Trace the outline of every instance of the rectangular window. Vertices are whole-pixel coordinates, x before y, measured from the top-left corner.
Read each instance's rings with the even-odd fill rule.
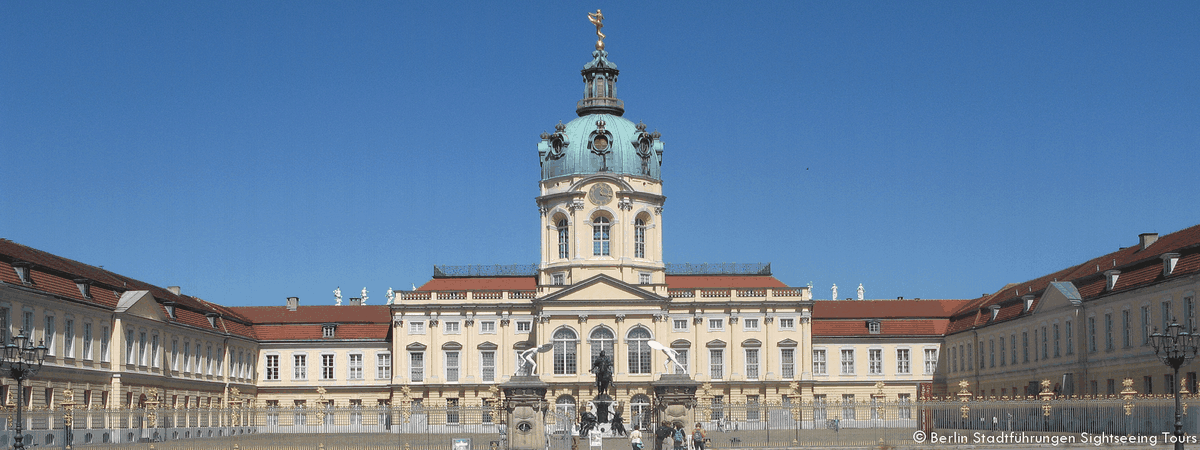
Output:
[[[223,375],[223,370],[225,359],[225,349],[218,346],[217,351],[217,356],[215,359],[216,369],[216,373],[219,377]]]
[[[1173,318],[1171,314],[1171,301],[1165,301],[1161,303],[1161,312],[1162,330],[1167,330]]]
[[[23,318],[23,330],[26,336],[33,340],[35,334],[34,323],[34,313],[31,311],[24,311]]]
[[[709,318],[708,321],[708,327],[709,331],[723,331],[724,327],[724,320],[719,318]]]
[[[852,375],[855,373],[854,366],[854,351],[850,349],[841,350],[841,375]]]
[[[8,308],[0,308],[0,345],[7,345],[10,340],[9,324],[10,314]]]
[[[1065,322],[1065,331],[1066,337],[1065,339],[1066,345],[1065,353],[1068,355],[1074,355],[1073,332],[1073,323],[1070,319]]]
[[[958,358],[956,348],[952,346],[951,349],[951,371],[956,373],[959,369],[958,362]]]
[[[307,380],[307,354],[295,354],[293,357],[293,380]]]
[[[642,272],[639,275],[639,284],[647,285],[652,283],[652,278],[650,273]],[[637,256],[640,257],[642,256]]]
[[[1105,335],[1106,351],[1113,351],[1115,348],[1114,336],[1113,327],[1113,318],[1111,313],[1105,313]]]
[[[446,369],[445,374],[447,382],[458,382],[459,378],[459,370],[460,368],[459,351],[447,351],[445,354],[445,361]]]
[[[779,318],[779,327],[781,331],[795,331],[795,318]]]
[[[1149,344],[1150,326],[1151,318],[1149,306],[1141,306],[1141,338],[1142,336],[1141,344],[1144,346]]]
[[[988,355],[989,361],[989,367],[994,368],[996,363],[995,358],[995,341],[990,339],[989,340],[989,351]]]
[[[460,334],[460,322],[456,321],[445,321],[444,324],[444,334]]]
[[[609,219],[605,217],[596,217],[596,221],[593,225],[593,256],[606,256],[610,255],[610,230]]]
[[[386,380],[391,378],[391,357],[390,353],[379,353],[377,356],[377,373],[376,378],[382,380]]]
[[[205,353],[205,374],[211,376],[213,373],[213,357],[212,346],[207,346]]]
[[[266,360],[265,363],[266,368],[265,377],[266,380],[279,380],[279,355],[265,355]]]
[[[1011,355],[1011,363],[1015,365],[1018,363],[1017,354],[1017,345],[1016,334],[1014,333],[1010,335]]]
[[[826,360],[826,351],[823,349],[813,350],[813,371],[815,375],[827,375]]]
[[[322,327],[323,334],[321,335],[325,338],[334,338],[336,335],[336,327],[332,325],[326,325]]]
[[[92,345],[93,338],[92,323],[86,321],[84,324],[83,351],[83,356],[85,360],[93,360],[93,343]]]
[[[912,419],[911,395],[906,393],[898,394],[897,400],[898,402],[898,419]]]
[[[1005,344],[1005,337],[1001,336],[999,339],[999,344],[998,346],[999,350],[998,354],[999,356],[999,365],[1002,367],[1006,365],[1006,360],[1007,348]]]
[[[759,395],[747,395],[746,408],[746,421],[758,421],[761,417],[761,412],[759,402]]]
[[[710,379],[715,380],[722,380],[724,372],[723,369],[724,365],[723,360],[723,349],[710,349]]]
[[[52,315],[45,317],[45,327],[43,337],[47,350],[47,354],[52,356],[56,354],[55,345],[55,338],[56,334],[55,323],[55,319]]]
[[[138,343],[138,364],[142,366],[147,366],[147,333],[143,331],[139,332]]]
[[[936,349],[924,349],[924,356],[925,374],[935,374],[937,367],[937,363],[938,353]]]
[[[813,399],[813,419],[816,421],[822,422],[827,420],[827,412],[826,410],[827,398],[825,394],[814,394]]]
[[[881,331],[881,322],[877,320],[872,320],[867,323],[868,327],[869,334],[879,334]]]
[[[561,273],[555,273],[551,275],[551,285],[558,286],[565,285],[565,274]]]
[[[490,320],[488,321],[480,321],[480,334],[496,334],[496,322]]]
[[[783,348],[781,351],[781,375],[783,379],[793,379],[795,376],[795,349],[789,348]]]
[[[1022,350],[1023,356],[1022,360],[1024,364],[1029,362],[1029,351],[1028,332],[1022,332]]]
[[[150,365],[154,367],[159,367],[160,363],[159,352],[159,336],[156,334],[152,336],[150,359]]]
[[[674,373],[679,374],[689,374],[689,365],[688,354],[689,350],[686,348],[675,348],[676,357],[681,367],[678,366],[674,367]]]
[[[842,420],[856,420],[855,402],[855,398],[854,394],[842,394]]]
[[[1049,357],[1048,346],[1049,348],[1048,339],[1048,328],[1043,325],[1041,334],[1042,342],[1041,340],[1042,348],[1042,359],[1046,359]]]
[[[745,349],[745,368],[746,378],[750,380],[755,380],[759,378],[759,356],[758,349]]]
[[[134,330],[128,329],[126,335],[126,339],[125,364],[135,364],[135,343]]]
[[[1054,357],[1060,357],[1060,335],[1059,324],[1053,324],[1054,353]]]
[[[186,342],[183,345],[183,371],[187,372],[191,370],[190,344]]]
[[[1196,327],[1195,312],[1195,302],[1193,296],[1183,297],[1185,312],[1185,317],[1183,323],[1184,327],[1184,331],[1188,331],[1192,330]]]
[[[203,370],[203,366],[201,365],[201,361],[202,353],[201,344],[197,343],[195,346],[194,353],[193,352],[194,359],[193,363],[195,370],[195,375],[201,375]]]
[[[414,383],[420,383],[425,381],[425,353],[417,352],[409,352],[408,357],[408,378]]]
[[[897,373],[902,374],[911,374],[910,349],[899,349],[896,351],[897,365]]]
[[[689,320],[685,318],[683,319],[672,319],[673,327],[673,331],[680,332],[684,332],[688,331]]]
[[[74,320],[70,319],[66,319],[64,322],[64,356],[67,358],[75,358],[74,345],[75,336],[74,333]]]
[[[363,379],[363,354],[350,354],[348,357],[348,379],[353,380],[359,380]]]
[[[759,331],[759,319],[755,318],[748,318],[743,320],[743,326],[745,331]]]
[[[1130,311],[1127,309],[1122,311],[1122,340],[1124,348],[1128,348],[1132,347],[1131,324]]]
[[[326,380],[332,380],[335,376],[335,355],[327,354],[323,354],[321,357],[321,379]]]
[[[425,321],[409,321],[408,334],[413,335],[421,335],[425,334]]]
[[[495,351],[481,351],[480,355],[481,369],[481,380],[484,382],[494,382],[495,380],[496,364]]]
[[[527,334],[531,332],[532,326],[532,321],[528,320],[523,320],[519,321],[516,321],[516,334]]]
[[[1088,352],[1097,352],[1096,337],[1096,332],[1095,317],[1088,317],[1087,321],[1088,331]]]
[[[876,375],[882,374],[883,361],[882,356],[882,349],[869,349],[868,354],[869,358],[869,374]]]

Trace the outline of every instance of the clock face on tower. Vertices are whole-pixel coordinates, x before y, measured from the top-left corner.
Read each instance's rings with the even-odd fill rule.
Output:
[[[608,204],[613,199],[613,189],[608,185],[603,183],[599,183],[593,186],[589,191],[588,197],[593,204],[601,206]]]

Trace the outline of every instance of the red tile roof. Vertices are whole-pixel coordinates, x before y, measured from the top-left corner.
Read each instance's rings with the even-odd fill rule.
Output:
[[[950,320],[942,319],[903,319],[899,320],[880,320],[880,334],[871,334],[868,329],[865,320],[833,320],[813,321],[812,328],[812,336],[817,337],[877,336],[939,336],[945,333]]]
[[[286,306],[231,307],[231,309],[246,317],[256,325],[263,324],[297,324],[302,323],[311,324],[334,323],[344,324],[351,323],[375,323],[390,324],[391,320],[390,307],[385,305],[346,306],[320,305],[304,306],[297,306],[297,311],[289,311]]]
[[[784,288],[788,286],[772,276],[766,275],[666,275],[667,288],[676,289],[736,288]]]
[[[223,320],[214,331],[228,331],[236,335],[253,338],[253,332],[246,324],[246,319],[228,308],[186,295],[178,295],[166,289],[86,264],[16,243],[6,239],[0,239],[0,281],[17,285],[22,284],[16,275],[12,264],[19,261],[33,264],[30,273],[33,284],[29,288],[60,297],[109,309],[115,309],[122,294],[128,291],[148,291],[157,299],[176,303],[177,318],[169,320],[206,329],[215,329],[208,322],[205,313],[217,313],[233,320]],[[84,298],[73,280],[81,278],[89,280],[91,298]],[[166,317],[165,307],[160,307]]]
[[[1033,310],[1037,308],[1045,291],[1053,281],[1071,282],[1076,288],[1084,301],[1108,294],[1105,290],[1106,282],[1103,272],[1113,269],[1122,271],[1112,292],[1118,292],[1136,288],[1161,281],[1162,261],[1159,256],[1166,253],[1180,253],[1181,257],[1172,275],[1174,277],[1200,272],[1200,224],[1162,236],[1144,250],[1137,245],[1119,250],[1029,281],[1009,285],[990,295],[983,296],[968,303],[955,313],[948,333],[952,334],[976,327],[1012,319],[1024,314],[1022,296],[1030,294],[1035,295]],[[992,305],[1001,305],[1001,309],[995,321],[990,320],[990,314],[983,311]]]
[[[813,307],[813,319],[845,319],[860,318],[864,319],[903,318],[948,318],[971,300],[841,300],[837,301],[815,301]]]
[[[268,341],[291,340],[330,340],[359,339],[382,340],[386,339],[390,330],[390,324],[341,324],[337,326],[334,338],[324,338],[321,324],[287,324],[283,325],[255,325],[260,340]]]

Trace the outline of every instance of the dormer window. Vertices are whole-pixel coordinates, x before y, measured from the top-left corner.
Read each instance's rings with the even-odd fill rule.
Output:
[[[82,278],[74,280],[83,298],[87,299],[91,299],[92,297],[90,293],[90,280]]]
[[[164,308],[169,316],[169,317],[173,319],[177,319],[176,310],[176,302],[164,302],[163,304]]]
[[[1177,264],[1180,257],[1180,253],[1166,253],[1160,256],[1163,262],[1163,277],[1167,277],[1172,275],[1174,269]]]
[[[14,262],[12,265],[19,279],[23,284],[28,285],[32,285],[33,283],[30,273],[31,263],[23,262]]]
[[[335,336],[336,324],[323,324],[322,327],[322,338],[334,338]]]
[[[880,334],[881,330],[881,321],[877,319],[867,320],[867,327],[870,334]]]
[[[1106,280],[1106,291],[1112,291],[1115,287],[1121,271],[1113,269],[1115,270],[1110,270],[1103,272]]]
[[[217,328],[217,324],[216,319],[217,319],[219,315],[215,313],[206,313],[206,317],[213,328]]]

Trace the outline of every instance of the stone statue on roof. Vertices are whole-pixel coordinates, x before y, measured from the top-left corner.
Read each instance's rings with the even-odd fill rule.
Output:
[[[837,300],[838,298],[838,294],[837,285],[833,283],[832,290],[832,300]]]
[[[390,286],[386,293],[387,302],[385,303],[388,305],[393,305],[394,303],[395,296],[395,292]]]
[[[857,299],[860,300],[864,300],[864,288],[862,284],[863,283],[860,283],[857,289]]]
[[[363,287],[361,293],[361,301],[360,305],[366,305],[367,300],[368,298],[367,293],[368,295],[368,291],[366,287]]]
[[[596,33],[598,37],[598,40],[596,44],[596,50],[604,50],[604,44],[603,40],[605,39],[606,35],[601,32],[603,26],[602,22],[604,18],[599,8],[595,13],[588,13],[588,18],[590,22],[596,26]]]
[[[342,302],[342,294],[340,290],[340,286],[334,290],[333,293],[335,296],[336,306],[341,306]]]

